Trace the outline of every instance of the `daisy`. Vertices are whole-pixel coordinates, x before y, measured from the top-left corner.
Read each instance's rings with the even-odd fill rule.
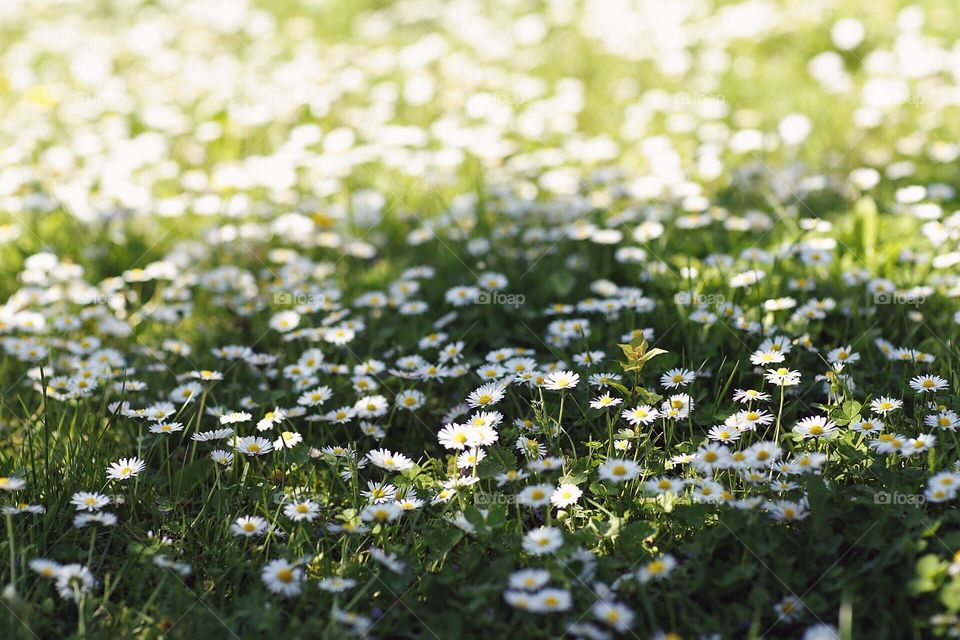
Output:
[[[648,405],[640,405],[623,413],[623,417],[633,426],[648,425],[654,421],[661,414],[658,410]]]
[[[191,372],[190,377],[204,381],[212,382],[221,381],[223,378],[223,374],[217,371],[209,370],[202,370]]]
[[[45,512],[45,508],[41,505],[31,505],[27,503],[20,503],[15,505],[3,507],[2,512],[7,515],[28,514],[40,514]],[[82,516],[98,516],[97,512],[90,514],[78,514],[75,518],[75,526],[76,524],[76,519]],[[114,516],[114,522],[117,520]]]
[[[234,454],[230,452],[218,449],[210,452],[210,458],[215,462],[223,466],[228,466],[233,462]]]
[[[599,600],[592,608],[592,612],[594,617],[621,633],[629,630],[633,623],[635,615],[629,608],[622,604],[611,600]]]
[[[61,568],[60,564],[53,561],[39,558],[29,561],[29,568],[42,577],[49,579],[55,579]]]
[[[441,445],[446,449],[459,450],[466,448],[469,437],[470,431],[465,425],[457,424],[446,424],[438,434],[438,439]]]
[[[496,475],[495,478],[499,487],[503,487],[508,483],[517,482],[527,478],[528,474],[522,470],[508,470],[507,472]]]
[[[231,531],[234,535],[248,537],[259,536],[264,534],[267,528],[268,524],[264,518],[257,516],[240,516],[230,527]]]
[[[398,472],[408,470],[414,466],[413,460],[400,453],[393,453],[386,449],[379,449],[368,452],[365,456],[376,466],[391,471]]]
[[[136,476],[145,469],[145,465],[144,461],[138,458],[119,459],[120,460],[111,464],[107,471],[107,475],[108,479],[125,480]]]
[[[559,548],[563,542],[563,533],[558,529],[551,526],[543,526],[526,533],[523,540],[523,549],[532,555],[543,555],[551,553]]]
[[[910,387],[918,393],[935,392],[941,391],[947,387],[947,381],[939,376],[931,375],[923,375],[912,378],[909,382]]]
[[[71,498],[71,503],[79,510],[94,511],[98,511],[110,503],[110,498],[104,494],[93,492],[76,492]]]
[[[687,369],[678,368],[674,368],[663,374],[660,379],[661,384],[667,388],[673,388],[684,387],[693,382],[696,376],[694,372]]]
[[[857,361],[860,359],[860,355],[852,351],[851,347],[845,346],[828,351],[827,358],[828,362],[832,364],[841,363],[852,363]]]
[[[312,407],[315,406],[319,406],[323,404],[332,397],[332,392],[330,388],[326,386],[322,386],[306,392],[299,396],[297,402],[298,404]]]
[[[548,504],[555,489],[551,484],[539,484],[529,486],[520,491],[517,497],[518,504],[535,507],[542,506]]]
[[[161,402],[150,406],[145,409],[145,414],[148,419],[155,422],[160,422],[173,415],[176,413],[176,408],[171,402]]]
[[[286,449],[291,449],[303,441],[303,437],[299,432],[283,431],[277,439],[273,441],[273,448],[277,450]]]
[[[637,578],[642,583],[646,583],[652,580],[661,580],[667,578],[673,571],[676,567],[677,563],[674,557],[668,554],[664,554],[641,567],[637,572]]]
[[[604,409],[618,406],[622,402],[621,398],[612,397],[609,393],[604,393],[606,394],[597,397],[590,402],[590,407],[596,409]]]
[[[758,366],[780,363],[785,360],[785,356],[782,351],[774,350],[757,350],[751,354],[750,359],[751,363]]]
[[[510,606],[523,611],[534,611],[536,606],[536,599],[534,595],[525,591],[513,590],[507,590],[503,592],[503,598]]]
[[[402,515],[404,511],[391,502],[383,502],[385,503],[373,504],[365,506],[361,512],[361,519],[366,522],[390,522],[396,519]]]
[[[580,375],[570,371],[556,371],[547,375],[543,387],[549,390],[562,390],[571,389],[577,386],[580,380]]]
[[[800,503],[786,501],[768,503],[764,506],[770,514],[775,520],[784,521],[795,521],[805,519],[809,514],[806,506]]]
[[[875,434],[881,432],[883,429],[883,424],[877,420],[873,419],[865,419],[861,417],[858,417],[849,424],[850,431],[866,434]]]
[[[116,524],[118,519],[115,514],[107,512],[94,512],[92,513],[79,513],[75,515],[73,523],[75,527],[82,528],[94,523],[104,526],[112,526]]]
[[[404,511],[413,511],[419,509],[425,504],[424,501],[418,498],[414,495],[410,495],[399,499],[394,502],[395,506]]]
[[[716,504],[723,502],[726,498],[726,493],[722,485],[716,482],[708,480],[697,481],[692,494],[694,502]]]
[[[829,437],[837,432],[837,426],[833,421],[821,416],[812,416],[799,421],[792,431],[801,435],[804,439],[813,438]]]
[[[296,329],[300,322],[301,316],[294,311],[283,311],[272,316],[269,322],[269,326],[273,329],[279,332],[288,332]]]
[[[351,421],[355,416],[354,408],[347,406],[331,411],[324,415],[325,419],[335,424],[345,424]]]
[[[729,449],[725,446],[714,443],[709,443],[698,450],[692,462],[693,466],[698,470],[706,474],[710,474],[716,469],[722,469],[729,465],[731,458]]]
[[[643,485],[645,490],[649,492],[658,494],[677,493],[683,489],[684,485],[683,481],[673,479],[666,477],[648,479]]]
[[[613,373],[594,373],[589,376],[588,381],[588,386],[599,388],[604,388],[611,385],[611,383],[619,383],[622,379],[621,375]]]
[[[527,467],[536,472],[541,473],[558,470],[565,464],[565,460],[563,457],[555,456],[548,456],[529,462]]]
[[[408,390],[397,394],[395,401],[395,405],[399,408],[410,411],[413,411],[423,406],[426,400],[425,396],[422,392],[415,390]]]
[[[467,400],[467,404],[472,408],[486,407],[494,405],[501,401],[505,395],[503,391],[498,385],[492,384],[488,384],[480,387],[468,395]]]
[[[367,498],[369,502],[374,504],[388,502],[392,502],[396,499],[397,489],[392,484],[378,483],[369,480],[367,485],[367,489],[360,493]]]
[[[273,410],[266,413],[263,418],[258,421],[256,427],[258,431],[265,431],[270,429],[274,426],[280,424],[286,417],[285,411],[277,407]]]
[[[774,612],[778,615],[779,621],[792,622],[801,613],[804,607],[803,603],[797,596],[789,595],[784,597],[781,601],[774,606]]]
[[[531,609],[537,612],[546,612],[567,611],[571,606],[572,602],[572,598],[569,591],[563,589],[551,588],[547,588],[533,594],[533,603]]]
[[[270,562],[263,567],[261,574],[262,579],[268,589],[273,593],[288,597],[299,595],[302,589],[302,570],[283,559],[278,559]]]
[[[219,419],[220,424],[232,424],[246,422],[252,419],[251,413],[239,411],[237,412],[230,412],[220,416]]]
[[[550,575],[549,571],[542,569],[525,569],[516,571],[509,576],[508,581],[509,587],[516,590],[535,591],[546,585],[550,579]]]
[[[184,426],[178,422],[166,422],[164,423],[157,423],[150,425],[149,429],[150,433],[159,434],[167,434],[182,431]]]
[[[268,440],[264,438],[255,436],[249,436],[242,438],[238,438],[235,444],[235,448],[242,453],[248,456],[259,456],[267,454],[273,450],[273,444]]]
[[[4,490],[10,492],[17,491],[24,488],[26,486],[26,482],[22,478],[14,477],[0,477],[0,490]]]
[[[774,464],[775,462],[783,454],[780,448],[775,442],[757,442],[749,447],[746,451],[751,466],[758,467],[768,467]]]
[[[925,500],[932,503],[938,503],[950,501],[956,498],[957,493],[956,489],[951,490],[939,487],[929,485],[925,488],[924,495]]]
[[[738,427],[729,427],[725,425],[719,425],[711,428],[708,433],[708,439],[729,443],[737,440],[742,436]]]
[[[550,502],[556,507],[561,509],[577,503],[582,494],[582,490],[575,485],[571,484],[562,484],[555,489],[550,498]]]
[[[56,589],[61,598],[72,601],[89,592],[96,586],[97,582],[92,573],[88,568],[79,564],[68,564],[60,567],[56,574]]]
[[[734,394],[733,400],[742,403],[748,403],[754,401],[758,401],[762,402],[769,401],[771,397],[770,394],[751,389],[743,390],[737,389]]]
[[[934,447],[936,443],[936,436],[929,434],[921,434],[914,438],[910,438],[906,443],[902,451],[903,456],[909,456],[918,454],[926,451]]]
[[[960,488],[960,473],[953,471],[943,471],[931,476],[928,480],[928,486],[955,492]]]
[[[387,412],[389,407],[387,399],[381,395],[372,395],[362,397],[355,403],[353,408],[356,415],[362,418],[370,418],[379,417],[383,415]]]
[[[611,481],[617,483],[631,480],[637,477],[641,471],[640,467],[637,463],[630,460],[609,458],[602,463],[598,469],[598,474],[601,479]]]
[[[486,453],[481,449],[473,448],[458,454],[456,463],[458,469],[471,469],[475,467],[486,457]]]
[[[777,369],[768,369],[764,377],[769,383],[782,387],[799,385],[801,377],[800,372],[781,367]]]
[[[742,430],[747,431],[751,431],[755,430],[757,426],[764,426],[772,423],[774,419],[773,415],[766,411],[747,410],[739,412],[732,415],[726,422],[738,427]]]
[[[900,408],[904,405],[902,400],[882,396],[873,400],[870,405],[872,412],[879,415],[885,415]]]
[[[306,521],[311,522],[319,515],[320,505],[310,500],[304,500],[299,502],[295,502],[288,504],[284,507],[284,515],[295,522]]]
[[[924,423],[928,426],[953,431],[960,425],[960,417],[955,411],[942,411],[937,414],[931,414],[924,417]]]
[[[324,578],[317,583],[318,588],[329,593],[341,593],[354,588],[357,584],[356,580],[347,578],[333,577],[328,578]]]

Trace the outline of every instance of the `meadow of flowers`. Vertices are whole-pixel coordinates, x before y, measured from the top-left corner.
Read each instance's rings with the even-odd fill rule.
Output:
[[[960,193],[960,16],[951,0],[501,0],[103,0],[5,0],[0,7],[0,629],[3,638],[314,638],[827,639],[960,637],[960,400]]]

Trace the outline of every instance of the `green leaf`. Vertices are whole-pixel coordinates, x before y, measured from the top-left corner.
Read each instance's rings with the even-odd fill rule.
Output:
[[[558,295],[564,296],[570,293],[573,289],[576,283],[575,277],[569,271],[563,270],[557,270],[549,278],[549,282],[553,291]]]
[[[915,578],[908,585],[908,592],[913,595],[918,595],[936,590],[938,578],[945,572],[945,564],[936,554],[927,554],[917,562]]]
[[[642,544],[645,539],[655,535],[657,532],[657,527],[652,523],[645,521],[637,521],[624,526],[619,536],[618,544],[627,550],[637,550]]]
[[[952,612],[960,611],[960,577],[956,577],[944,586],[940,593],[940,599],[943,605]]]

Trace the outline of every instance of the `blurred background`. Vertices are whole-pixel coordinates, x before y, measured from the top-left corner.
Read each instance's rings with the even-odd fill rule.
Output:
[[[15,272],[26,255],[46,247],[104,272],[125,268],[130,251],[160,255],[165,247],[208,226],[208,220],[263,220],[327,245],[364,255],[398,236],[414,243],[434,226],[472,227],[480,205],[508,218],[537,213],[566,220],[623,196],[633,219],[705,214],[718,203],[742,215],[771,206],[837,209],[838,199],[889,184],[890,201],[934,221],[955,196],[960,66],[960,26],[952,0],[915,2],[644,0],[263,1],[237,0],[5,0],[0,6],[0,241],[8,244],[0,268]],[[894,193],[920,183],[922,192]]]

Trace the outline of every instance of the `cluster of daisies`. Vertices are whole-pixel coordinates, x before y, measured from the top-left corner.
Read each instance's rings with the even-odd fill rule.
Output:
[[[750,520],[761,534],[801,534],[819,508],[810,486],[822,478],[833,496],[886,475],[931,513],[958,498],[960,474],[950,328],[960,323],[960,213],[956,209],[957,44],[950,22],[927,3],[860,20],[827,3],[567,1],[488,3],[476,0],[333,4],[345,27],[335,33],[315,20],[316,1],[293,2],[282,11],[248,0],[126,0],[109,12],[92,3],[0,2],[0,22],[14,24],[0,50],[3,149],[0,153],[0,248],[8,297],[0,309],[2,495],[13,593],[57,593],[68,609],[117,586],[116,545],[150,551],[123,556],[188,580],[209,578],[207,544],[234,553],[275,611],[318,600],[345,635],[413,635],[387,626],[383,578],[411,584],[482,553],[492,530],[512,555],[496,583],[479,586],[484,606],[509,620],[561,625],[569,637],[597,640],[644,631],[672,640],[676,630],[655,628],[643,604],[682,586],[695,569],[680,540],[644,538],[619,565],[616,531],[642,518],[674,523],[678,509]],[[763,614],[772,625],[805,624],[804,640],[839,636],[802,598],[790,593],[772,597]],[[757,51],[795,41],[788,69],[758,63]],[[195,525],[174,531],[171,511],[214,532],[200,542]],[[803,100],[765,90],[784,75]],[[631,359],[644,342],[669,350],[641,361]],[[100,619],[118,602],[141,608],[113,590]]]
[[[28,373],[33,389],[45,402],[72,403],[104,397],[108,421],[139,434],[137,451],[108,465],[103,474],[117,494],[81,490],[72,496],[75,528],[116,525],[119,517],[107,508],[125,504],[123,484],[134,484],[155,463],[162,474],[172,449],[190,463],[208,457],[225,478],[244,478],[253,468],[276,479],[313,460],[340,481],[344,495],[319,495],[309,486],[282,492],[277,512],[241,512],[223,525],[235,538],[285,543],[298,526],[319,527],[324,535],[358,537],[395,529],[414,512],[433,512],[471,537],[478,524],[467,510],[485,479],[527,518],[547,522],[525,532],[521,547],[530,564],[543,557],[594,563],[593,551],[568,545],[565,532],[587,509],[586,485],[595,480],[608,486],[608,493],[651,504],[679,501],[766,512],[773,521],[798,522],[811,513],[802,477],[821,473],[830,462],[831,443],[848,433],[874,455],[908,459],[937,447],[937,433],[954,432],[960,419],[942,400],[949,383],[937,374],[918,373],[906,381],[925,413],[922,432],[900,418],[906,400],[881,394],[842,420],[827,412],[796,417],[803,387],[811,387],[830,403],[858,396],[856,369],[866,360],[851,344],[820,351],[809,336],[774,325],[759,327],[740,306],[720,302],[699,325],[723,324],[760,342],[747,356],[755,387],[732,390],[730,407],[720,424],[703,425],[696,399],[713,374],[709,368],[667,367],[638,395],[629,371],[616,372],[618,356],[599,348],[572,349],[599,333],[588,313],[616,323],[627,314],[649,314],[662,305],[638,289],[596,281],[590,289],[606,296],[545,308],[546,333],[539,347],[504,346],[473,357],[466,334],[453,330],[460,315],[477,306],[483,286],[509,287],[505,274],[485,272],[474,286],[453,287],[441,295],[450,308],[423,336],[412,338],[413,354],[399,344],[382,359],[356,356],[371,320],[429,290],[437,271],[424,265],[407,269],[382,292],[366,293],[351,301],[329,281],[320,284],[322,302],[272,311],[266,324],[285,350],[278,353],[230,343],[208,351],[218,368],[201,369],[190,346],[169,337],[157,348],[126,355],[91,335],[64,339],[78,328],[59,321],[64,315],[19,311],[13,315],[9,330],[28,337],[7,337],[2,346],[17,360],[37,364]],[[624,587],[664,580],[683,567],[670,553],[660,553],[601,588],[592,588],[590,603],[568,587],[551,586],[550,571],[530,566],[512,574],[502,593],[507,605],[534,614],[589,608],[594,621],[571,624],[570,633],[587,638],[632,629],[638,613],[629,606]],[[279,597],[295,598],[310,584],[327,593],[349,592],[360,584],[353,575],[315,575],[310,556],[268,559],[260,573],[265,589]],[[98,584],[88,568],[35,558],[31,567],[54,580],[61,596],[75,599]],[[225,279],[219,266],[182,285],[178,298],[188,300],[196,289],[244,297],[232,288],[253,276],[241,269]],[[924,499],[938,503],[956,498],[960,470],[931,472]],[[876,357],[917,366],[934,364],[934,356],[876,339]],[[600,425],[585,478],[569,472],[586,451],[585,424]],[[380,565],[403,573],[404,563],[380,547],[364,545],[359,551]],[[425,428],[436,445],[399,449],[382,446]],[[238,398],[220,391],[237,374],[253,380],[256,393]],[[156,565],[188,576],[194,568],[168,551],[152,557]],[[793,366],[805,353],[821,358],[821,372],[811,381]],[[371,625],[365,617],[340,611],[341,622],[359,633]],[[656,337],[648,327],[629,330],[617,337],[632,344]],[[43,513],[43,505],[20,504],[4,507],[5,513]],[[173,373],[175,384],[154,394],[152,377]],[[838,309],[830,300],[814,300],[802,306],[826,314]],[[310,282],[306,272],[286,284],[302,288]],[[50,259],[32,267],[45,273],[60,263]],[[8,478],[6,490],[24,489],[21,478]],[[552,357],[557,349],[569,352],[570,360]],[[469,391],[451,399],[450,392],[465,385]],[[770,312],[792,307],[781,299]],[[245,298],[262,305],[262,292]],[[178,375],[170,365],[188,368]]]

